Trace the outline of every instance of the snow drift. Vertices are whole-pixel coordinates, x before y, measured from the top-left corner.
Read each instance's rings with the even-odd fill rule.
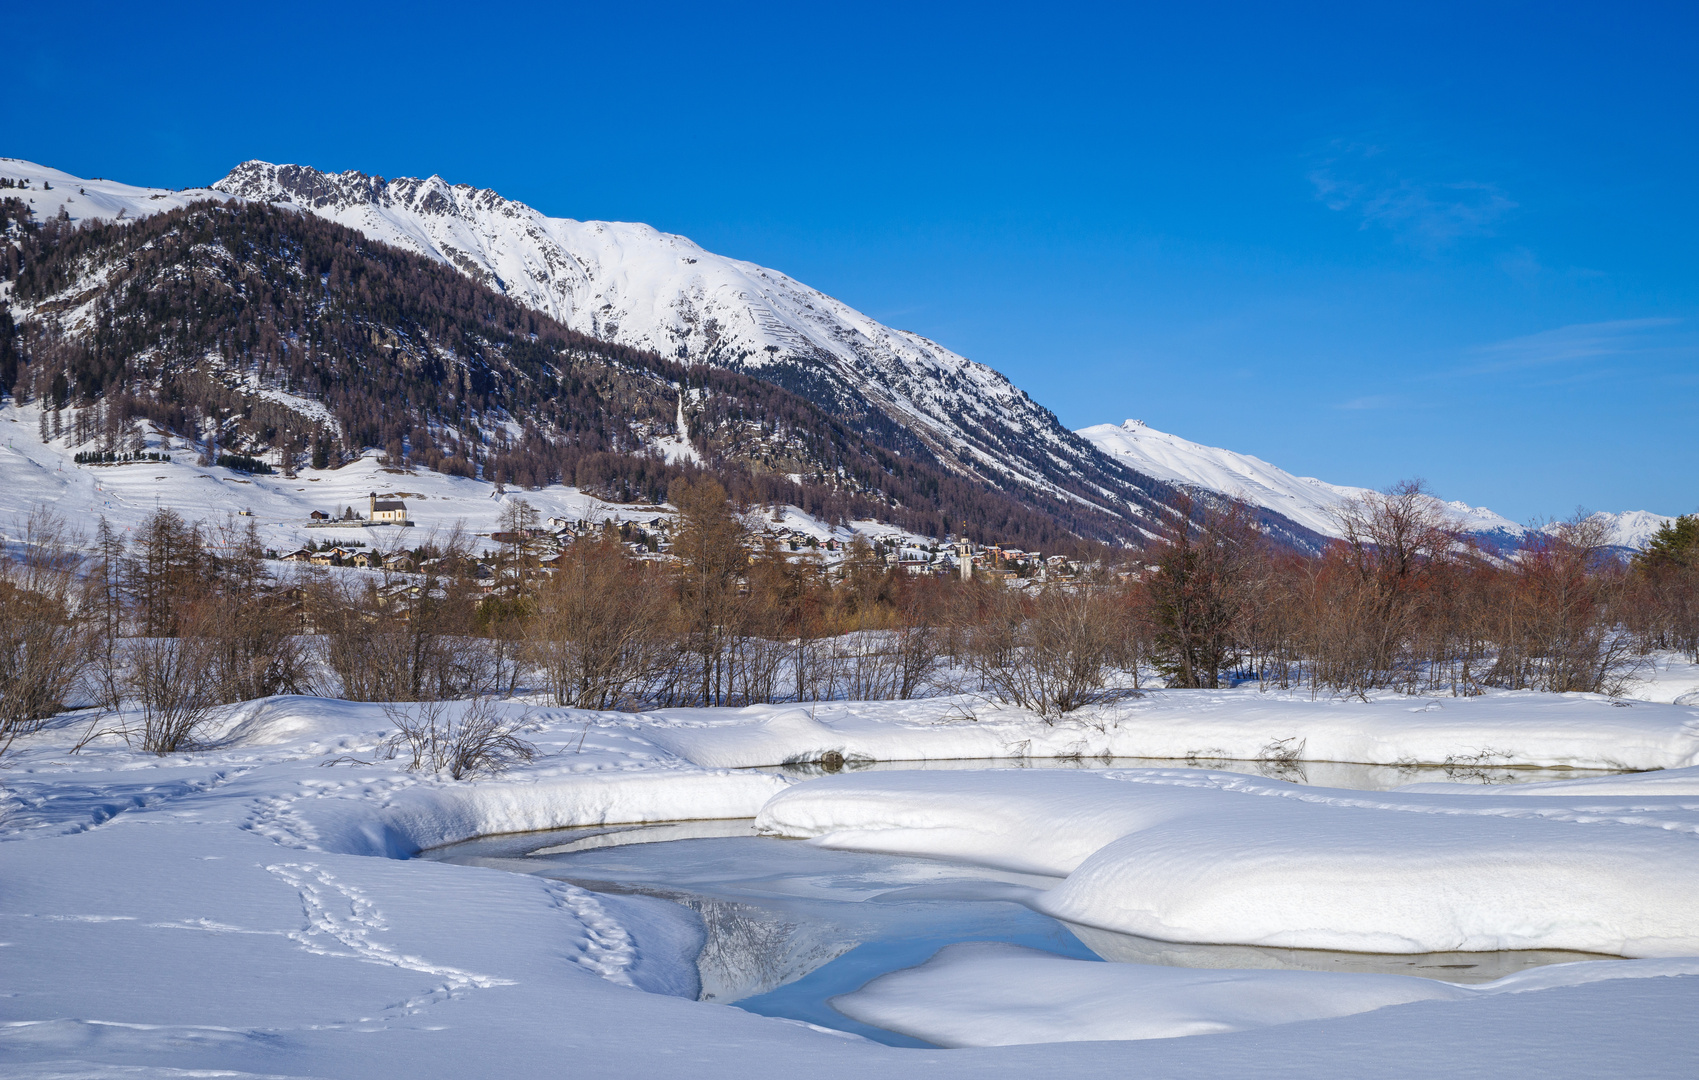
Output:
[[[1156,939],[1387,953],[1514,949],[1562,949],[1627,956],[1675,956],[1699,951],[1699,805],[1687,797],[1555,794],[1546,797],[1342,792],[1220,773],[1143,770],[1101,773],[892,773],[818,780],[778,795],[762,809],[757,827],[774,835],[806,837],[823,846],[958,859],[1067,878],[1055,888],[1028,900],[1037,909],[1065,921]]]

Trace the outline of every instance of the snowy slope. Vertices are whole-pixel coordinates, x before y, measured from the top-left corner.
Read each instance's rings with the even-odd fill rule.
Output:
[[[451,264],[473,278],[590,335],[686,360],[731,368],[777,383],[887,436],[916,438],[949,466],[1004,486],[1021,485],[1125,515],[1129,497],[1138,504],[1138,478],[1127,477],[1000,374],[913,333],[891,329],[778,271],[711,253],[689,240],[642,224],[555,219],[491,191],[447,183],[439,177],[391,179],[250,161],[213,186],[241,197],[294,205],[388,243]]]
[[[74,461],[78,447],[65,437],[40,440],[38,404],[0,403],[0,544],[21,538],[29,515],[39,507],[52,510],[88,538],[102,517],[127,537],[158,508],[174,509],[189,521],[217,527],[242,510],[252,515],[233,519],[243,529],[252,521],[265,547],[284,554],[310,542],[359,543],[382,550],[396,545],[415,547],[431,535],[462,527],[481,551],[500,547],[488,535],[502,528],[502,515],[515,500],[523,499],[544,519],[641,522],[675,513],[673,507],[609,502],[571,486],[555,484],[539,489],[499,491],[494,483],[419,469],[400,470],[383,465],[375,453],[337,469],[302,468],[296,476],[250,474],[222,467],[196,465],[198,448],[149,427],[145,439],[148,450],[173,456],[171,461],[85,466]],[[834,526],[788,504],[750,516],[752,528],[788,528],[799,534],[846,544],[857,535],[910,548],[926,546],[925,538],[869,519]],[[345,506],[363,515],[369,494],[403,499],[414,527],[308,528],[309,515],[316,509],[337,516]],[[306,411],[318,402],[278,393],[288,407]],[[824,562],[839,562],[845,552],[821,552]]]
[[[1323,535],[1339,535],[1334,511],[1344,500],[1366,494],[1369,490],[1332,485],[1313,478],[1297,477],[1256,457],[1204,445],[1152,429],[1139,420],[1129,419],[1120,425],[1100,424],[1076,432],[1103,452],[1137,470],[1167,482],[1210,490],[1276,511]]]
[[[786,386],[892,440],[917,439],[949,466],[1004,486],[1022,486],[1136,520],[1151,501],[1147,477],[1237,496],[1323,536],[1339,535],[1333,512],[1342,501],[1368,492],[1292,474],[1252,456],[1190,442],[1132,421],[1071,432],[1004,376],[918,335],[892,329],[780,272],[708,252],[691,241],[641,224],[555,219],[487,190],[430,179],[372,177],[356,172],[328,174],[300,166],[247,161],[211,187],[171,191],[82,178],[20,159],[0,158],[0,176],[31,181],[24,196],[44,218],[64,211],[72,220],[136,218],[206,198],[250,198],[294,206],[351,227],[375,239],[452,265],[474,279],[595,337],[741,371]],[[1524,528],[1490,510],[1452,501],[1445,505],[1467,530],[1502,544],[1515,542]],[[1614,546],[1638,550],[1669,517],[1642,510],[1607,517]]]
[[[14,181],[28,181],[28,186],[20,190],[6,190],[3,195],[27,200],[39,219],[52,219],[63,209],[71,221],[133,219],[183,207],[193,202],[210,198],[229,199],[229,195],[207,188],[193,188],[180,190],[140,187],[102,179],[82,179],[62,171],[19,159],[0,157],[0,177]]]
[[[1675,517],[1646,511],[1626,511],[1618,513],[1601,512],[1592,516],[1596,519],[1603,519],[1609,530],[1610,543],[1617,547],[1634,550],[1643,550],[1658,531],[1665,525],[1674,522]]]
[[[148,449],[172,455],[172,461],[108,465],[78,465],[67,439],[39,441],[37,405],[0,404],[0,518],[0,539],[17,538],[28,515],[38,506],[50,509],[87,534],[103,516],[123,534],[131,532],[159,507],[175,509],[188,520],[223,525],[227,515],[248,510],[265,546],[285,553],[310,541],[359,542],[382,549],[398,542],[412,548],[433,532],[459,526],[474,534],[496,531],[507,502],[521,497],[546,517],[596,521],[646,520],[669,509],[609,503],[570,487],[555,485],[539,490],[498,494],[492,483],[418,469],[405,471],[382,466],[374,454],[335,470],[302,469],[296,477],[254,475],[215,466],[196,466],[197,449],[150,431]],[[336,516],[348,505],[363,516],[369,494],[402,498],[415,528],[307,529],[306,524],[314,509]],[[250,518],[236,518],[244,528]]]
[[[1196,443],[1149,427],[1140,420],[1130,419],[1119,425],[1103,424],[1082,429],[1076,433],[1129,468],[1164,481],[1225,494],[1278,513],[1325,536],[1342,535],[1335,513],[1345,501],[1373,494],[1370,489],[1331,484],[1313,477],[1299,477],[1254,456]],[[1524,527],[1486,508],[1452,500],[1443,506],[1465,531],[1504,543],[1516,541],[1524,532]],[[1645,511],[1594,515],[1606,520],[1610,545],[1627,550],[1640,550],[1670,517]]]

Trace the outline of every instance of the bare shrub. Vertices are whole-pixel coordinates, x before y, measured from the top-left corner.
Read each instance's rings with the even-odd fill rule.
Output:
[[[852,700],[886,700],[894,697],[899,677],[898,655],[883,632],[862,631],[846,635],[833,645],[833,658],[839,667],[846,696]]]
[[[684,478],[673,481],[668,498],[679,510],[679,526],[672,551],[680,562],[677,580],[678,609],[693,667],[682,687],[692,687],[695,701],[704,706],[724,705],[733,682],[727,661],[729,639],[738,632],[743,598],[738,587],[749,566],[747,525],[735,514],[722,485],[707,476],[694,485]]]
[[[933,589],[911,589],[897,609],[898,624],[892,635],[892,650],[896,656],[895,696],[905,701],[938,690],[937,678],[945,663],[945,636],[939,625],[943,617],[942,605]]]
[[[176,637],[134,639],[126,651],[124,684],[127,695],[141,712],[141,731],[123,730],[126,739],[138,736],[142,750],[162,755],[199,748],[204,727],[211,720],[221,700],[218,693],[217,662],[217,639],[191,632],[197,628],[189,626],[190,633]]]
[[[1498,655],[1487,681],[1507,688],[1565,692],[1622,693],[1645,662],[1636,652],[1632,636],[1622,631],[1608,619],[1614,594],[1621,589],[1625,575],[1608,554],[1605,524],[1598,518],[1580,512],[1572,520],[1530,534],[1504,582],[1501,601],[1494,612]]]
[[[65,701],[87,663],[87,634],[75,617],[70,603],[78,560],[74,538],[60,518],[46,510],[35,510],[25,524],[19,553],[0,558],[0,756],[6,752],[16,737],[37,731],[46,720],[61,711]]]
[[[131,598],[140,634],[151,637],[174,635],[182,608],[205,597],[210,564],[206,556],[206,538],[199,524],[189,524],[177,511],[162,507],[149,516],[136,531],[132,553],[125,559],[123,573],[124,585]]]
[[[1667,648],[1684,652],[1692,662],[1699,663],[1699,515],[1684,515],[1662,526],[1644,550],[1633,559],[1629,581],[1617,599],[1618,618],[1636,634],[1641,652]]]
[[[670,583],[663,576],[630,558],[612,537],[579,540],[558,561],[557,570],[539,589],[528,631],[530,653],[557,705],[590,709],[614,708],[641,698],[655,680],[675,664],[679,653],[673,631]]]
[[[123,698],[121,650],[128,606],[124,582],[127,553],[124,537],[102,516],[96,535],[95,556],[83,580],[82,608],[87,616],[91,635],[89,650],[91,665],[86,674],[90,695],[107,711],[117,711]]]
[[[209,531],[207,599],[196,607],[194,632],[207,639],[212,652],[214,692],[223,703],[251,700],[281,693],[297,693],[307,688],[310,680],[308,657],[288,612],[287,591],[277,589],[264,562],[264,551],[252,520],[241,530],[231,521],[221,528]]]
[[[493,699],[480,697],[467,702],[427,701],[410,706],[396,703],[384,705],[384,712],[397,729],[383,746],[392,757],[403,752],[409,756],[408,770],[447,774],[451,779],[460,780],[479,774],[494,775],[515,764],[533,760],[538,750],[521,737],[526,721],[504,719],[500,705]]]
[[[1418,646],[1424,627],[1432,627],[1432,606],[1440,590],[1435,587],[1436,578],[1467,546],[1443,507],[1420,480],[1406,480],[1381,493],[1345,501],[1335,515],[1345,539],[1330,555],[1340,566],[1327,579],[1332,588],[1325,604],[1338,613],[1332,631],[1314,640],[1319,666],[1332,669],[1322,681],[1361,696],[1369,689],[1402,683],[1413,693],[1425,658]]]
[[[1119,616],[1124,609],[1105,584],[1049,585],[1025,604],[1012,595],[996,602],[987,635],[973,655],[984,687],[998,697],[1029,709],[1048,719],[1118,696],[1106,683],[1122,629]]]
[[[417,574],[350,577],[329,575],[315,582],[309,591],[314,620],[322,635],[325,661],[341,682],[342,697],[355,701],[417,701],[455,698],[484,692],[497,680],[486,641],[474,636],[476,610],[470,582],[470,540],[458,527],[443,538],[427,540]]]

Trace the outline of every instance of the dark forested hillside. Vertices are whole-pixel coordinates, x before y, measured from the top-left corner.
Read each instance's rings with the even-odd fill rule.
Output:
[[[700,466],[663,460],[652,447],[684,422],[697,459],[744,502],[791,502],[825,518],[876,517],[928,534],[956,533],[1047,548],[1136,537],[1129,523],[1099,511],[1024,491],[1018,498],[947,470],[915,439],[892,439],[885,446],[780,386],[724,369],[685,365],[574,332],[440,265],[321,219],[256,203],[204,203],[137,221],[74,227],[64,220],[34,224],[14,199],[0,213],[9,241],[0,253],[0,280],[10,281],[10,314],[0,304],[0,390],[48,404],[54,429],[91,448],[118,449],[138,418],[219,451],[257,456],[282,469],[332,466],[377,446],[392,462],[530,487],[559,480],[618,498],[663,497],[671,480]]]

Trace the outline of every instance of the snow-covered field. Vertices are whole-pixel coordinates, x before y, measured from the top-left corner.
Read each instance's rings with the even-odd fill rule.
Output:
[[[303,469],[293,478],[196,465],[198,449],[153,430],[146,437],[149,451],[171,455],[172,460],[83,466],[74,461],[78,449],[64,437],[43,442],[38,435],[39,409],[34,403],[20,406],[8,399],[0,404],[0,538],[17,538],[30,513],[40,506],[54,510],[87,536],[102,516],[126,536],[159,507],[175,509],[188,520],[220,525],[246,510],[253,516],[233,518],[241,526],[254,522],[264,546],[284,554],[312,541],[341,544],[356,540],[373,548],[414,547],[459,525],[483,548],[496,546],[486,537],[501,528],[503,512],[518,499],[532,505],[542,521],[554,516],[568,521],[641,522],[675,513],[670,506],[610,503],[571,486],[553,485],[537,490],[508,489],[499,492],[493,483],[423,470],[385,467],[374,452],[339,469]],[[854,521],[846,527],[827,524],[790,505],[751,517],[754,527],[788,528],[799,534],[846,543],[857,534],[917,547],[925,538],[872,521]],[[372,494],[404,500],[412,527],[308,528],[309,515],[316,510],[339,518],[346,507],[364,517]]]
[[[1371,700],[1313,699],[1307,693],[1246,690],[1149,692],[1142,698],[1093,710],[1054,725],[1036,723],[1024,710],[1002,709],[969,699],[863,703],[845,702],[705,710],[667,709],[668,727],[651,730],[648,737],[704,766],[735,768],[815,760],[834,750],[848,761],[1049,757],[1221,760],[1298,760],[1388,765],[1531,766],[1591,769],[1665,769],[1699,765],[1699,711],[1686,707],[1589,695],[1499,691],[1476,698],[1412,698],[1391,693]]]
[[[373,754],[390,725],[380,706],[294,697],[235,707],[210,749],[160,759],[106,737],[73,756],[71,720],[24,741],[0,781],[0,1056],[6,1076],[716,1076],[1013,1075],[1081,1071],[1162,1076],[1692,1076],[1691,1014],[1699,1002],[1699,730],[1699,708],[1504,694],[1417,712],[1390,700],[1339,708],[1270,702],[1242,692],[1152,698],[1137,721],[1050,724],[1011,712],[966,720],[958,702],[822,705],[813,719],[789,709],[622,714],[532,709],[539,758],[498,778],[458,783],[407,773]],[[1404,976],[1104,964],[996,946],[955,946],[921,967],[884,976],[842,1001],[843,1011],[959,1050],[900,1049],[691,998],[705,928],[688,909],[652,897],[599,894],[536,876],[409,858],[420,849],[480,835],[586,824],[758,816],[758,827],[822,847],[907,853],[1040,875],[997,894],[1073,923],[1185,940],[1395,951],[1560,947],[1647,958],[1550,966],[1474,987]],[[825,731],[850,746],[913,757],[948,751],[984,756],[988,730],[1034,754],[1064,738],[1114,738],[1135,753],[1196,724],[1224,739],[1234,723],[1322,742],[1353,725],[1372,729],[1364,744],[1405,755],[1492,746],[1543,761],[1599,758],[1603,746],[1670,770],[1510,788],[1428,785],[1382,794],[1307,786],[1205,769],[857,773],[806,781],[720,766],[815,752]]]

